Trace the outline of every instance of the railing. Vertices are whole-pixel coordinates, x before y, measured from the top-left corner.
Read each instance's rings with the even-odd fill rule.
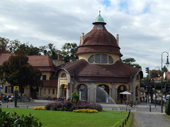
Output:
[[[124,127],[124,124],[125,126],[130,116],[131,112],[130,108],[128,114],[126,118],[122,123],[123,124],[118,127]]]

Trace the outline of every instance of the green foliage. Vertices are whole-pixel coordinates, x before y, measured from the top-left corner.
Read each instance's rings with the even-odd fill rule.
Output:
[[[24,87],[28,85],[37,86],[42,85],[42,81],[41,83],[40,78],[42,74],[38,69],[34,69],[29,63],[28,65],[28,58],[24,52],[22,51],[20,51],[15,54],[17,55],[11,55],[7,61],[3,62],[2,66],[0,66],[0,73],[3,72],[3,76],[2,79],[10,84],[10,85],[15,86],[19,86],[20,90]]]
[[[4,49],[2,50],[6,49],[7,46],[9,42],[9,39],[5,38],[1,38],[0,36],[0,49]]]
[[[1,127],[41,127],[42,125],[42,124],[40,121],[38,124],[38,119],[34,118],[34,115],[24,116],[25,115],[19,116],[15,111],[14,114],[12,114],[8,112],[3,112],[1,108],[0,110],[0,123]]]
[[[45,109],[47,110],[62,111],[72,111],[76,109],[94,109],[98,111],[102,111],[103,106],[102,108],[101,104],[95,103],[91,103],[87,101],[70,102],[68,101],[58,101],[60,102],[50,103],[45,105]]]
[[[78,47],[76,43],[65,43],[63,47],[62,48],[61,53],[62,57],[66,63],[67,62],[73,61],[77,59],[77,56],[75,55],[77,51]]]
[[[131,66],[140,70],[142,70],[142,68],[139,64],[133,63],[137,61],[133,58],[127,58],[123,60],[122,61],[122,62],[127,64]]]
[[[168,102],[165,112],[167,115],[170,115],[170,96]]]
[[[71,100],[69,101],[74,102],[78,102],[79,100],[79,93],[76,91],[77,92],[73,92],[71,95]]]

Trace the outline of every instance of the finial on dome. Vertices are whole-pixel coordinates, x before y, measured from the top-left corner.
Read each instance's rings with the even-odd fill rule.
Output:
[[[99,16],[101,12],[100,10],[100,6],[99,8]]]
[[[94,23],[93,24],[99,23],[106,24],[104,21],[105,20],[101,17],[100,13],[101,13],[100,7],[99,9],[99,14],[97,18],[96,18]]]

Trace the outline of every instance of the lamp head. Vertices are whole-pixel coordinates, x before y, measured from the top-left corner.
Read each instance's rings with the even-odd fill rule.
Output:
[[[166,65],[168,68],[169,62],[168,56],[167,55],[167,60]]]

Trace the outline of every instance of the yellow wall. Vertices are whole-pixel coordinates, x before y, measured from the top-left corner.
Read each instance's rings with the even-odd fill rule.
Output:
[[[89,59],[91,55],[98,54],[105,54],[111,56],[113,60],[113,64],[114,63],[118,60],[120,60],[120,56],[116,54],[102,53],[87,53],[83,54],[78,54],[79,61],[81,59],[85,59],[88,63],[88,59]],[[95,63],[95,62],[92,64],[99,64],[99,63]],[[103,64],[110,64],[108,63],[102,63]],[[91,63],[90,62],[90,64],[91,64]],[[101,64],[101,63],[100,63],[100,64]]]
[[[56,66],[58,66],[65,63],[65,61],[61,60],[52,60],[53,64]]]
[[[46,99],[47,97],[51,97],[52,100],[53,98],[57,97],[57,86],[56,88],[52,87],[43,87],[41,90],[40,88],[41,93],[41,97],[42,99]],[[46,92],[44,92],[44,88],[45,89]],[[54,90],[54,95],[53,92],[53,88]],[[50,88],[50,92],[49,94],[49,90]]]
[[[49,80],[51,75],[53,74],[50,72],[42,72],[42,75],[40,79],[41,81],[43,79],[43,75],[46,75],[46,80]]]

